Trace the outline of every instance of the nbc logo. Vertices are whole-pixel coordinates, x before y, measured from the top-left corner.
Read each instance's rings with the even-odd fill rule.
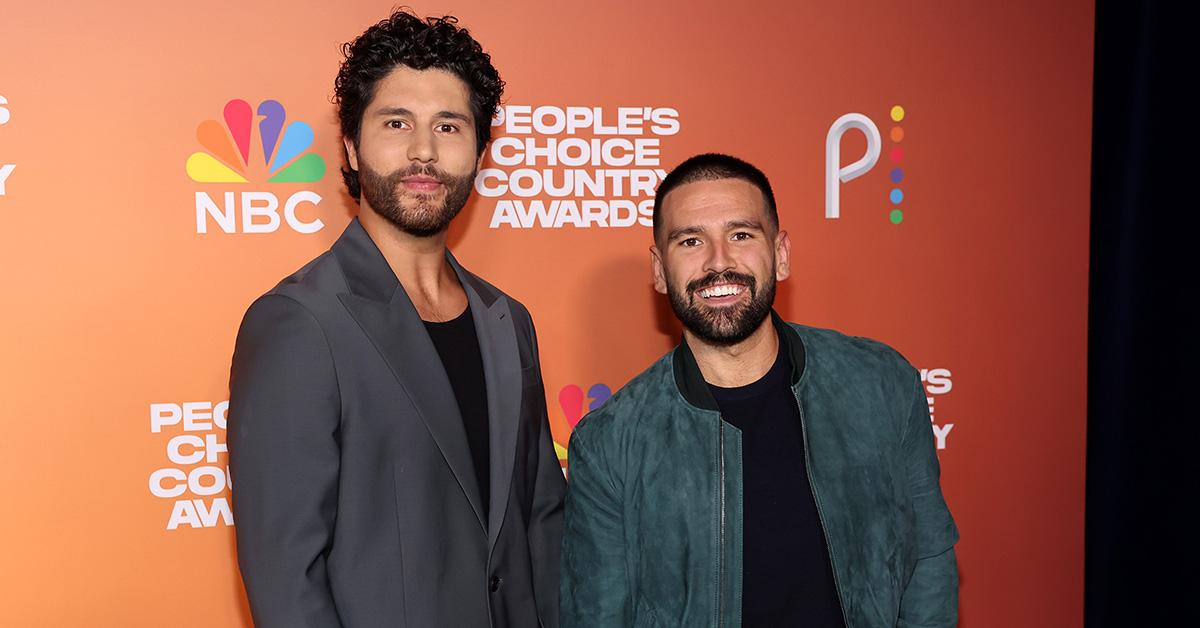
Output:
[[[302,120],[286,123],[286,113],[282,104],[274,100],[263,100],[255,110],[247,101],[236,99],[225,104],[222,121],[204,120],[197,128],[196,138],[203,150],[191,154],[186,161],[186,172],[192,181],[208,184],[244,184],[265,179],[266,183],[309,183],[321,181],[327,167],[321,156],[308,151],[315,138],[312,126]],[[304,190],[294,193],[283,202],[273,193],[260,191],[222,191],[219,202],[207,191],[196,191],[196,233],[207,233],[211,220],[223,233],[269,233],[277,231],[284,222],[295,232],[308,234],[317,232],[325,226],[319,217],[307,222],[296,214],[301,204],[318,205],[322,199],[316,192]],[[256,114],[258,143],[253,141]]]
[[[613,395],[611,389],[607,384],[597,383],[589,387],[586,393],[579,385],[569,384],[560,389],[558,396],[559,405],[570,427],[574,429],[586,412],[590,412],[600,407]],[[561,465],[566,466],[568,454],[568,448],[555,441],[554,446]]]

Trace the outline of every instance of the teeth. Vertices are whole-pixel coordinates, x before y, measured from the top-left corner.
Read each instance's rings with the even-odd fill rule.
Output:
[[[700,291],[700,295],[704,298],[718,297],[739,294],[742,290],[742,286],[732,285],[721,285],[704,289]]]

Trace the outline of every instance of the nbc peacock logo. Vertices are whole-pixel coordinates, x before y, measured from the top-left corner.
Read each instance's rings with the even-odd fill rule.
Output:
[[[612,395],[612,389],[605,383],[595,383],[589,387],[585,395],[583,388],[575,384],[568,384],[560,389],[558,399],[563,415],[572,430],[576,427],[586,412],[595,410],[605,403]],[[566,467],[568,458],[568,447],[555,441],[554,447],[561,466]]]
[[[321,156],[309,150],[316,138],[312,126],[304,121],[288,121],[284,106],[276,100],[264,100],[254,109],[246,100],[234,99],[224,105],[222,120],[208,119],[197,125],[196,138],[203,150],[192,153],[187,159],[185,168],[190,180],[204,184],[247,185],[254,181],[269,183],[316,183],[324,177],[327,165]],[[206,190],[196,192],[196,229],[199,234],[207,234],[212,223],[223,233],[273,233],[285,224],[296,232],[308,234],[318,232],[325,225],[321,219],[303,220],[296,213],[302,204],[318,205],[322,199],[315,191],[303,190],[294,193],[281,203],[276,193],[243,189],[210,192]]]

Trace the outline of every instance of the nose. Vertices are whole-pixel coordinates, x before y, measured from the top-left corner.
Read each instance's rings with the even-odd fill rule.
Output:
[[[730,250],[727,242],[721,239],[716,239],[708,248],[708,255],[705,261],[705,270],[709,272],[720,273],[735,267],[735,262],[730,255]]]
[[[417,128],[412,134],[410,142],[408,147],[407,156],[410,160],[423,163],[432,163],[437,161],[437,154],[436,139],[434,134],[431,129],[425,128]]]

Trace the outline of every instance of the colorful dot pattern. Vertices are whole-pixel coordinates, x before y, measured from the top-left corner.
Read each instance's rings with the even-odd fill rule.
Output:
[[[905,130],[900,124],[904,119],[906,114],[905,109],[900,105],[894,105],[890,111],[890,118],[895,124],[888,133],[893,145],[890,153],[890,157],[895,166],[890,173],[890,179],[894,186],[889,192],[888,197],[891,207],[888,216],[891,224],[900,224],[904,218],[904,212],[899,208],[904,200],[903,190],[899,187],[904,178],[904,172],[900,165],[904,158],[904,151],[899,145],[905,138]]]

